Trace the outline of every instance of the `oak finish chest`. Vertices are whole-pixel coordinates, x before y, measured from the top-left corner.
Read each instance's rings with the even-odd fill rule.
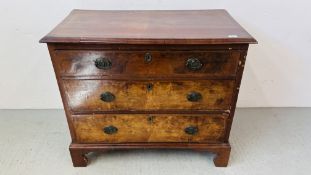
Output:
[[[74,166],[80,167],[87,165],[86,153],[122,149],[190,149],[215,153],[214,162],[216,166],[227,166],[231,147],[228,141],[247,52],[248,45],[256,42],[225,10],[171,11],[107,11],[73,10],[68,17],[39,42],[47,43],[65,110],[72,139],[72,143],[69,148]]]

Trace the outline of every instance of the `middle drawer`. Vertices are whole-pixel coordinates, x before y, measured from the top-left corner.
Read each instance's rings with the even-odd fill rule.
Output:
[[[66,97],[68,104],[72,111],[80,112],[87,111],[107,111],[130,110],[178,110],[183,109],[192,110],[225,110],[229,109],[230,104],[233,94],[234,80],[208,80],[188,81],[184,80],[176,81],[133,81],[111,80],[86,80],[64,79],[62,84],[64,88]]]

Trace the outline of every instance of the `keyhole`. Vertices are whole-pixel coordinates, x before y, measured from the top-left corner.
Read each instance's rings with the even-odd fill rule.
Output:
[[[153,89],[153,85],[150,83],[148,84],[147,85],[147,90],[150,91]]]
[[[148,116],[147,119],[148,123],[151,124],[154,122],[154,116]]]
[[[152,61],[152,57],[150,53],[146,53],[144,57],[145,62],[148,63]]]

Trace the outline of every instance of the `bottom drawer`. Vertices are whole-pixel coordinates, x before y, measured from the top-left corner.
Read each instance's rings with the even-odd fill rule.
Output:
[[[223,141],[225,133],[227,116],[219,114],[202,114],[197,115],[169,114],[159,114],[155,115],[137,114],[95,114],[93,115],[77,115],[73,116],[73,121],[76,137],[76,141],[79,143],[115,143],[138,142],[204,142],[215,143]]]

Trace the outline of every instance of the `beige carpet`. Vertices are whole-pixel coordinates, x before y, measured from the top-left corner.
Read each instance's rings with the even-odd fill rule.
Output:
[[[235,118],[231,134],[231,140],[232,149],[230,162],[227,168],[215,168],[212,161],[213,155],[211,154],[188,151],[166,150],[146,150],[111,152],[104,154],[91,154],[91,164],[85,168],[73,168],[71,162],[68,150],[68,146],[70,139],[63,110],[0,110],[0,175],[80,175],[125,175],[129,174],[134,175],[172,175],[176,174],[181,175],[224,175],[228,174],[247,175],[284,175],[288,174],[303,175],[309,175],[311,171],[311,108],[250,108],[246,109],[238,109]]]

